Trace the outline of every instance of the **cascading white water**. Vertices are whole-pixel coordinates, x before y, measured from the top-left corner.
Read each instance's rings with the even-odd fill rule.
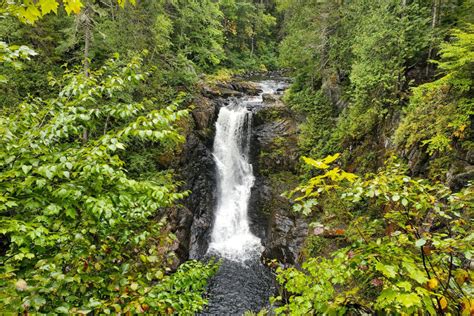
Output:
[[[218,191],[217,208],[215,214],[215,219],[208,251],[230,260],[243,262],[247,260],[259,256],[262,250],[261,240],[250,231],[248,216],[248,206],[252,188],[255,179],[249,157],[252,121],[252,112],[248,108],[262,103],[262,94],[273,93],[279,88],[283,87],[285,83],[272,81],[259,82],[262,92],[258,96],[242,98],[237,100],[229,106],[221,108],[216,124],[216,133],[214,141],[213,155],[218,169]]]
[[[257,96],[245,96],[235,100],[228,106],[221,108],[217,119],[213,153],[217,168],[218,188],[217,207],[214,214],[215,219],[208,250],[209,255],[215,255],[224,259],[221,264],[219,269],[210,282],[208,290],[209,298],[209,304],[205,312],[201,315],[242,315],[246,310],[258,311],[267,306],[269,296],[276,294],[270,269],[260,262],[260,255],[263,250],[261,240],[251,232],[248,218],[249,202],[255,179],[249,157],[252,131],[252,111],[256,111],[268,105],[263,102],[263,94],[267,93],[273,95],[277,94],[278,89],[285,89],[286,83],[281,80],[266,80],[258,83],[262,93]],[[257,220],[251,227],[264,236],[264,223],[259,220],[258,210],[253,210],[252,218]]]
[[[216,162],[218,171],[218,199],[214,225],[208,252],[215,253],[221,256],[233,260],[244,261],[255,253],[259,253],[261,246],[260,239],[253,235],[250,231],[247,213],[251,190],[255,180],[249,158],[252,113],[244,106],[236,104],[221,108],[216,125],[216,133],[214,143],[214,158]]]

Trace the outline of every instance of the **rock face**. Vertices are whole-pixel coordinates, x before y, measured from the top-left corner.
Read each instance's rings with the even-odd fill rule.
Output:
[[[186,184],[185,189],[192,192],[186,199],[184,203],[191,212],[193,218],[191,226],[189,228],[189,256],[192,258],[198,258],[206,251],[208,238],[213,219],[212,214],[216,199],[215,192],[215,174],[214,170],[215,166],[212,157],[212,145],[193,134],[188,137],[186,152],[187,153],[183,162],[183,179]]]
[[[212,212],[216,201],[215,186],[215,167],[212,155],[212,148],[214,133],[214,124],[217,118],[218,109],[222,101],[218,98],[197,97],[193,102],[194,108],[191,113],[191,126],[186,137],[186,141],[180,156],[177,169],[181,175],[180,180],[184,183],[183,190],[190,191],[189,195],[183,202],[183,208],[187,210],[180,212],[175,220],[175,233],[180,244],[178,253],[181,260],[200,257],[206,251],[208,237],[212,223]]]
[[[263,94],[264,106],[256,110],[253,129],[254,133],[254,162],[256,182],[252,196],[251,205],[260,211],[262,217],[266,217],[268,224],[266,234],[263,240],[265,248],[263,256],[267,259],[277,259],[281,262],[291,264],[296,263],[300,249],[307,235],[307,225],[304,220],[292,213],[290,202],[280,194],[295,188],[298,182],[297,175],[298,154],[297,137],[298,130],[296,121],[292,112],[283,104],[278,95]]]

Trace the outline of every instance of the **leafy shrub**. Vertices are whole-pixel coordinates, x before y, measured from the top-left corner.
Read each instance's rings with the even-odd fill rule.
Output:
[[[62,313],[83,314],[91,312],[110,313],[142,312],[165,313],[199,311],[206,302],[201,296],[205,288],[206,280],[215,270],[215,265],[190,262],[179,268],[175,274],[167,275],[175,258],[170,250],[174,241],[165,228],[164,211],[166,207],[176,203],[186,195],[177,191],[175,184],[165,179],[160,181],[131,179],[119,154],[126,151],[128,143],[149,141],[158,144],[163,151],[170,149],[183,140],[175,123],[187,115],[187,110],[177,110],[177,103],[159,108],[148,100],[133,101],[132,95],[135,88],[148,75],[140,70],[141,59],[137,57],[124,66],[114,58],[104,66],[86,76],[81,72],[66,72],[63,79],[50,81],[61,89],[56,97],[44,100],[37,98],[26,100],[11,113],[4,111],[0,117],[0,236],[2,243],[0,278],[0,311],[11,313]]]
[[[295,210],[308,214],[318,205],[319,210],[325,207],[320,202],[330,203],[332,199],[346,201],[348,207],[340,209],[336,216],[347,219],[349,225],[341,231],[349,246],[336,250],[330,257],[310,257],[303,262],[301,270],[295,268],[279,269],[277,279],[289,293],[287,301],[281,296],[275,299],[285,303],[276,309],[277,314],[289,313],[293,315],[320,314],[343,314],[351,311],[379,312],[391,314],[415,314],[423,312],[433,315],[448,313],[470,315],[474,306],[472,280],[474,276],[469,267],[474,251],[472,246],[474,240],[472,212],[474,204],[474,191],[471,185],[458,193],[453,193],[446,187],[438,183],[433,184],[424,179],[413,179],[406,175],[406,167],[392,159],[385,168],[376,174],[367,174],[363,179],[342,171],[337,167],[331,167],[331,163],[339,156],[335,155],[321,160],[304,159],[321,173],[294,190],[290,195],[301,194],[296,200]]]

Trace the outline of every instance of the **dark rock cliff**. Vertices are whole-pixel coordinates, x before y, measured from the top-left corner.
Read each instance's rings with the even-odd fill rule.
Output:
[[[267,225],[266,234],[263,239],[265,250],[263,254],[265,259],[277,259],[281,262],[291,264],[296,262],[302,245],[306,237],[308,228],[306,221],[293,213],[290,201],[280,195],[284,192],[293,189],[298,183],[297,173],[298,157],[298,131],[297,124],[294,114],[280,99],[281,95],[263,95],[264,104],[261,108],[256,109],[253,122],[254,140],[253,144],[256,181],[251,202],[252,207],[258,210],[258,214],[267,219]]]
[[[170,217],[170,225],[177,238],[176,253],[181,261],[200,257],[206,249],[208,237],[212,223],[212,213],[215,203],[215,168],[212,156],[212,146],[214,134],[214,124],[216,120],[219,106],[222,101],[217,95],[208,94],[208,97],[202,96],[197,97],[192,101],[193,108],[185,127],[186,140],[181,151],[175,158],[173,163],[179,172],[179,180],[183,183],[181,190],[190,192],[179,207],[172,210]]]

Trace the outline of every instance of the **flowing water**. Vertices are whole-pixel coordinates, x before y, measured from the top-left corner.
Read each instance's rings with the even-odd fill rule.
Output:
[[[263,92],[257,96],[249,96],[233,100],[228,106],[221,108],[216,124],[216,133],[214,143],[213,152],[218,174],[218,194],[215,218],[208,251],[209,255],[218,257],[223,261],[219,270],[210,282],[209,291],[209,305],[204,314],[209,315],[241,315],[248,310],[258,311],[268,305],[268,299],[274,292],[273,278],[270,272],[260,261],[260,256],[263,250],[262,242],[251,230],[251,226],[249,222],[249,202],[255,179],[250,158],[252,131],[252,109],[261,106],[263,93],[276,93],[283,83],[278,81],[265,81],[258,83]],[[265,227],[255,227],[263,231]]]

